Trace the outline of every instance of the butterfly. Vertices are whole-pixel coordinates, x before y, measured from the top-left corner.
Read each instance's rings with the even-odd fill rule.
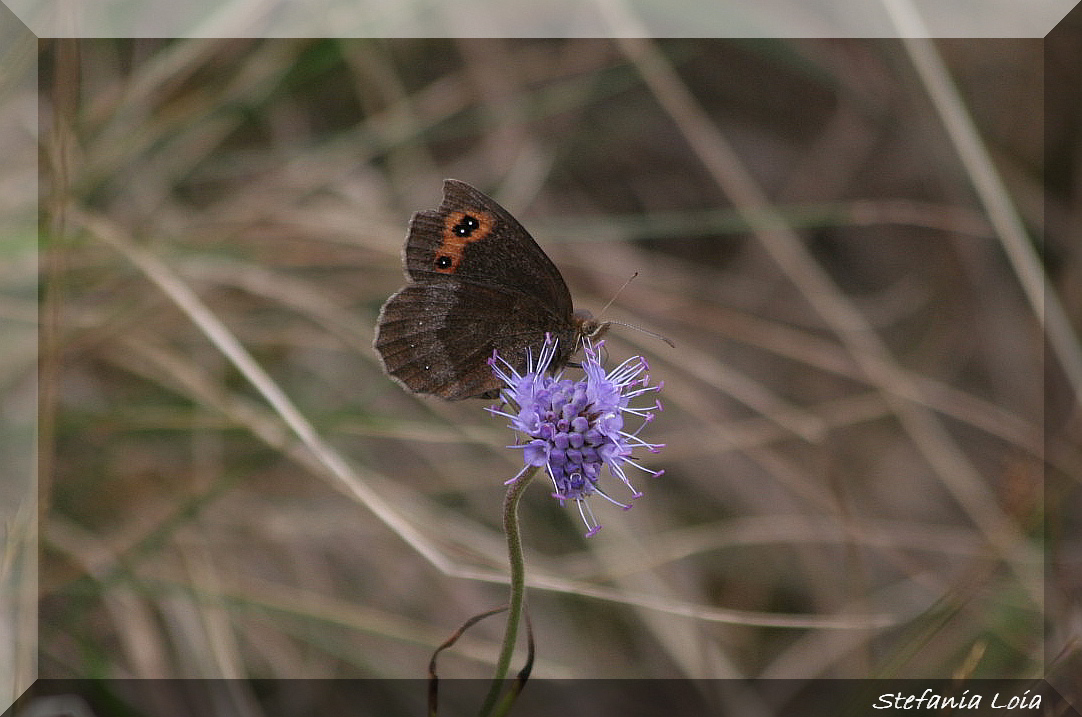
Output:
[[[443,185],[443,201],[437,210],[419,211],[411,219],[403,255],[408,283],[387,300],[380,311],[374,345],[388,374],[410,391],[451,400],[497,396],[502,384],[488,363],[494,351],[522,374],[530,356],[537,357],[548,333],[559,342],[550,369],[563,368],[584,339],[599,339],[610,323],[596,321],[588,311],[576,311],[562,274],[520,223],[496,201],[464,182],[448,178]]]

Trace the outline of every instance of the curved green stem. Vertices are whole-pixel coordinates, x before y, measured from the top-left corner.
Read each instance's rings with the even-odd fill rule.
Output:
[[[520,499],[530,481],[538,471],[538,467],[533,467],[511,483],[504,500],[503,523],[508,546],[510,567],[510,597],[507,615],[507,623],[501,651],[496,664],[496,670],[487,696],[480,712],[481,717],[488,717],[492,712],[500,693],[509,668],[515,644],[525,596],[525,569],[517,511]]]

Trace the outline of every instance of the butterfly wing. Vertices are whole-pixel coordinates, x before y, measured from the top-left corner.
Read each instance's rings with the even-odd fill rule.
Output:
[[[573,299],[558,269],[522,225],[496,201],[464,182],[448,178],[444,183],[444,197],[439,210],[418,212],[411,220],[404,257],[408,277],[414,281],[426,281],[452,277],[460,281],[501,287],[531,296],[558,316],[571,316]]]
[[[435,395],[452,400],[495,394],[502,385],[487,362],[495,350],[522,371],[525,364],[526,348],[535,346],[533,356],[537,355],[546,332],[555,333],[562,346],[573,346],[575,329],[570,323],[554,328],[550,313],[524,294],[482,284],[464,284],[445,281],[412,282],[392,296],[381,311],[375,345],[386,371],[412,392]],[[562,351],[558,362],[567,361]]]
[[[387,301],[380,313],[375,344],[387,371],[412,391],[457,399],[490,393],[501,386],[486,362],[494,350],[520,370],[525,367],[528,348],[536,356],[547,332],[560,340],[560,351],[553,364],[561,366],[576,344],[571,296],[559,271],[519,222],[491,198],[463,182],[448,179],[444,184],[444,197],[439,210],[416,212],[410,224],[404,258],[409,284]]]

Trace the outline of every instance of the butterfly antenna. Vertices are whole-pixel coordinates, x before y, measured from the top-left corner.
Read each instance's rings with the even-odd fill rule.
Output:
[[[614,302],[622,292],[639,274],[636,270],[624,283],[604,306],[600,311],[598,315],[603,316],[605,312]],[[610,323],[616,323],[615,321]]]
[[[622,326],[636,330],[661,340],[674,349],[676,345],[668,338],[660,334],[635,325],[613,320],[603,322],[606,324],[613,324]],[[603,316],[606,310],[611,306],[621,293],[639,274],[636,270],[624,283],[609,301],[604,306],[599,313],[599,316]]]
[[[631,324],[619,321],[611,320],[604,323],[623,326],[632,329],[639,331],[653,337],[661,340],[673,348],[676,348],[674,342],[667,337],[659,333]]]

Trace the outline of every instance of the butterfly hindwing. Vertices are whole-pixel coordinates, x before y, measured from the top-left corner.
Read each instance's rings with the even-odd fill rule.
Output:
[[[521,353],[523,360],[514,362],[520,370],[525,363],[525,347],[543,343],[546,332],[551,332],[566,346],[575,341],[573,324],[552,327],[551,317],[525,295],[479,284],[464,294],[460,284],[444,281],[410,283],[387,301],[381,313],[375,347],[380,354],[386,371],[413,392],[434,394],[452,400],[488,393],[502,386],[487,363],[494,351],[511,359]]]

